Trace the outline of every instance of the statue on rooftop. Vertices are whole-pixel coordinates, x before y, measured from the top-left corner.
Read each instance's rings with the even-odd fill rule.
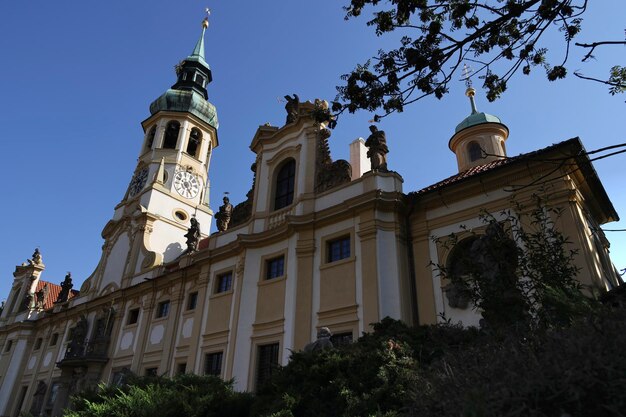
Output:
[[[32,256],[32,259],[27,259],[28,263],[30,266],[35,265],[40,265],[41,263],[41,256],[40,252],[38,248],[36,248]]]
[[[232,214],[233,206],[229,203],[229,198],[225,196],[223,199],[223,205],[219,209],[218,213],[215,214],[215,218],[217,221],[217,227],[220,232],[226,231],[230,222]]]
[[[287,101],[286,106],[285,104],[285,109],[287,113],[286,124],[292,123],[296,121],[299,115],[299,98],[297,94],[293,94],[293,99],[290,95],[283,96]]]
[[[61,290],[59,294],[55,303],[60,303],[68,301],[70,293],[71,288],[72,289],[73,285],[72,281],[71,274],[69,271],[68,273],[65,277],[64,281],[60,284],[62,289]]]
[[[385,132],[378,130],[377,126],[372,125],[369,128],[371,132],[370,136],[366,139],[365,145],[368,149],[367,156],[370,160],[371,164],[371,170],[375,172],[388,172],[387,166],[386,155],[389,151],[387,146]]]
[[[198,244],[200,237],[200,225],[198,221],[195,217],[191,217],[190,222],[190,226],[186,234],[184,235],[187,239],[186,243],[187,245],[186,253],[189,253],[197,251]]]

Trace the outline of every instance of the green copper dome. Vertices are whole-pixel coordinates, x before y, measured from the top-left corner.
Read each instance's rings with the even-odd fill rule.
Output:
[[[218,123],[215,106],[208,101],[207,85],[213,80],[210,68],[205,59],[204,36],[209,20],[205,18],[202,25],[202,33],[191,55],[176,66],[177,82],[150,105],[150,113],[153,115],[161,111],[184,112],[190,113],[217,129]]]
[[[489,123],[498,123],[502,124],[502,121],[498,117],[482,112],[476,112],[471,114],[458,124],[455,129],[455,134],[462,130],[469,127],[482,124]]]
[[[196,116],[210,125],[217,129],[219,125],[215,106],[209,102],[200,94],[193,90],[168,89],[165,93],[155,100],[150,106],[150,113],[153,115],[160,111],[187,112]]]

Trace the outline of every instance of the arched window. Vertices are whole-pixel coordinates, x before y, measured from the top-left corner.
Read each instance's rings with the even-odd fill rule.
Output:
[[[454,308],[463,309],[467,308],[469,304],[469,298],[463,283],[465,277],[469,276],[471,259],[470,254],[471,247],[477,238],[476,236],[464,239],[457,243],[448,257],[446,264],[446,273],[450,281],[443,289],[447,297],[449,306]]]
[[[163,146],[164,149],[175,149],[177,143],[180,127],[180,123],[176,121],[170,121],[167,125],[165,132]]]
[[[472,162],[477,160],[483,158],[483,154],[482,150],[480,146],[477,142],[472,142],[468,145],[468,149],[470,160]]]
[[[147,136],[146,145],[146,150],[150,150],[152,148],[154,141],[156,133],[156,126],[153,126],[149,132]]]
[[[284,163],[278,172],[276,179],[274,207],[275,211],[289,205],[293,202],[295,177],[295,159],[291,159]]]
[[[197,157],[196,153],[198,149],[202,138],[202,134],[198,128],[192,128],[187,146],[186,153],[195,157]]]

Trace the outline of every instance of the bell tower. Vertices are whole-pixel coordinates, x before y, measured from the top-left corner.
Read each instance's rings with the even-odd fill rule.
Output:
[[[199,222],[201,238],[208,234],[213,215],[209,205],[209,181],[208,172],[213,149],[218,146],[217,130],[218,122],[215,106],[208,101],[207,85],[213,80],[211,70],[205,59],[204,34],[209,25],[208,18],[202,21],[202,33],[191,54],[176,66],[176,83],[150,105],[150,116],[142,122],[144,137],[139,154],[138,162],[122,200],[116,207],[113,219],[108,222],[102,233],[105,242],[101,259],[96,271],[84,282],[81,292],[97,295],[136,283],[153,275],[155,267],[176,260],[187,250],[185,234],[190,227],[192,218]]]

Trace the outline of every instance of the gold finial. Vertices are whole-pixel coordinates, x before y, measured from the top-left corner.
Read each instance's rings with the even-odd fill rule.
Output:
[[[202,24],[203,29],[207,29],[209,26],[209,17],[211,13],[210,9],[207,7],[205,10],[205,12],[207,16],[203,19]]]

